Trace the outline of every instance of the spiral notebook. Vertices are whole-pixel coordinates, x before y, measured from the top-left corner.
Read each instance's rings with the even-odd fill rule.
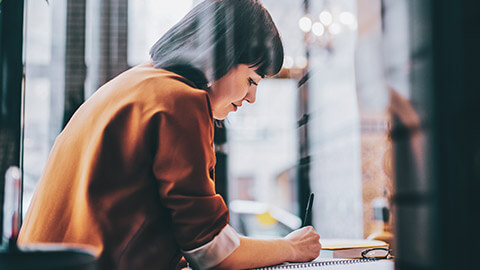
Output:
[[[318,258],[312,262],[300,263],[285,263],[277,265],[267,267],[257,268],[258,270],[281,269],[302,269],[306,270],[311,269],[347,269],[382,270],[393,270],[394,266],[393,261],[387,260],[380,261],[369,259],[360,258],[356,259],[334,259]]]

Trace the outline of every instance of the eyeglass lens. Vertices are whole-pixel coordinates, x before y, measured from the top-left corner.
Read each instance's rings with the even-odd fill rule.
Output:
[[[369,249],[362,252],[362,256],[363,258],[376,259],[380,259],[387,258],[390,253],[390,250],[385,248],[371,248],[373,249]]]

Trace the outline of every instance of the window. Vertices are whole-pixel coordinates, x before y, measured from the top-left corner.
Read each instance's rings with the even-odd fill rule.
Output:
[[[136,0],[129,0],[128,5],[128,64],[131,66],[139,64],[149,59],[149,51],[152,45],[164,34],[192,8],[193,4],[192,0],[161,1],[151,0],[140,1]]]
[[[60,30],[64,22],[63,16],[65,4],[54,1],[49,4],[45,1],[28,0],[25,6],[25,36],[24,40],[25,52],[24,60],[25,70],[25,116],[24,159],[24,214],[29,204],[36,184],[41,174],[56,135],[60,132],[63,113],[63,76],[58,76],[62,71],[61,67],[63,66],[62,45],[65,41],[65,32]]]

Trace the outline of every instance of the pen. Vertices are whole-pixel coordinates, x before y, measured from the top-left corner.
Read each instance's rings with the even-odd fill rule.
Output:
[[[311,193],[308,200],[305,212],[304,218],[302,223],[302,227],[309,225],[311,224],[307,224],[307,220],[308,220],[311,213],[314,197],[314,193]]]

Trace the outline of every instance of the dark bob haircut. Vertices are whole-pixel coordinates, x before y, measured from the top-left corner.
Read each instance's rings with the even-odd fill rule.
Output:
[[[246,64],[255,69],[261,77],[272,76],[279,72],[283,63],[283,46],[277,29],[269,13],[257,0],[205,0],[196,6],[182,19],[155,43],[150,51],[151,58],[156,68],[162,68],[183,76],[195,83],[198,88],[207,89],[209,84],[227,74],[229,70],[240,64]]]

